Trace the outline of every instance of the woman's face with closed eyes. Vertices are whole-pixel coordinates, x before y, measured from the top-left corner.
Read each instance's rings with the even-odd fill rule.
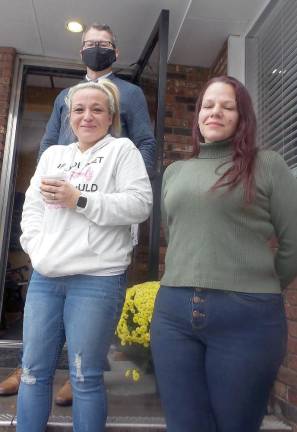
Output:
[[[205,142],[208,143],[225,140],[232,137],[235,133],[238,123],[239,117],[235,93],[233,86],[222,82],[215,82],[207,88],[203,97],[201,108],[198,117],[199,128]]]

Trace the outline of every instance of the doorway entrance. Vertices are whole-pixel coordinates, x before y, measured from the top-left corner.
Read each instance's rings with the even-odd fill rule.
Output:
[[[77,84],[82,78],[85,73],[81,70],[54,69],[44,66],[24,65],[22,78],[20,102],[18,107],[17,126],[14,145],[15,149],[14,160],[10,172],[10,182],[5,186],[11,186],[7,204],[7,214],[5,235],[6,241],[2,247],[3,264],[7,255],[6,269],[4,268],[2,283],[2,305],[0,332],[2,340],[19,341],[22,337],[22,317],[27,287],[32,269],[28,255],[23,252],[19,240],[21,232],[20,223],[22,210],[25,194],[36,167],[40,143],[48,120],[51,114],[55,98],[62,89]]]

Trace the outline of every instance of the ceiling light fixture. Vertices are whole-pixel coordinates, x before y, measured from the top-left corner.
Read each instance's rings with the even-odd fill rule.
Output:
[[[66,24],[66,29],[71,32],[78,33],[79,33],[83,32],[84,28],[84,27],[79,21],[75,21],[74,20],[70,21],[67,21]]]

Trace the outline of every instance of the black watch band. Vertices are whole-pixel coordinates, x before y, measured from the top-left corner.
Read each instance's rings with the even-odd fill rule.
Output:
[[[81,208],[85,208],[87,204],[87,197],[80,195],[82,196],[79,196],[77,203],[77,207]]]

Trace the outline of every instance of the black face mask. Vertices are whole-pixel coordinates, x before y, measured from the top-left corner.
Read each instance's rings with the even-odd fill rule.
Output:
[[[106,69],[112,65],[112,63],[116,61],[116,57],[115,50],[106,48],[96,47],[91,48],[87,48],[82,51],[82,60],[85,65],[90,69],[97,72]]]

